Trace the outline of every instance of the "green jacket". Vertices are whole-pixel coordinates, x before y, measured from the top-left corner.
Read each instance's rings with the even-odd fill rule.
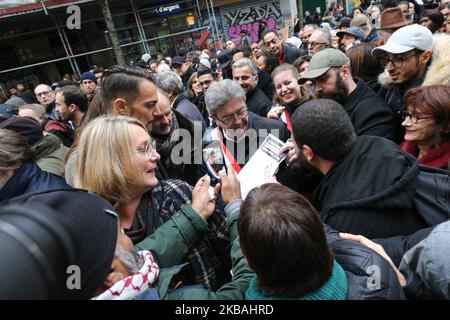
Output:
[[[159,299],[172,300],[223,300],[227,299],[240,300],[245,300],[245,293],[254,274],[246,265],[240,247],[236,223],[239,216],[239,207],[235,206],[230,215],[227,222],[232,242],[231,254],[232,262],[232,281],[224,285],[217,291],[213,292],[200,288],[191,288],[189,287],[172,290],[169,286],[173,277],[182,269],[185,258],[190,249],[204,232],[207,230],[208,224],[198,213],[194,211],[190,205],[184,205],[171,219],[161,226],[151,235],[135,246],[135,251],[146,250],[150,250],[153,256],[161,269],[157,281],[154,286],[157,290]]]
[[[60,177],[64,179],[64,160],[69,149],[63,145],[59,138],[52,134],[48,134],[42,138],[42,139],[32,146],[32,152],[35,158],[35,161],[41,170],[49,172]]]

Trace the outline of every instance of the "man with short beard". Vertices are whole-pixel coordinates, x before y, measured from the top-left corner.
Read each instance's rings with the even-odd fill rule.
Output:
[[[197,178],[197,166],[194,161],[196,153],[201,152],[201,140],[199,142],[199,148],[195,147],[195,127],[190,120],[185,117],[179,112],[171,108],[170,100],[160,87],[157,89],[158,97],[157,108],[159,109],[159,113],[155,115],[152,123],[151,136],[155,140],[157,150],[161,157],[160,161],[167,173],[171,179],[179,179],[187,182],[192,185],[195,185]],[[172,155],[175,146],[183,142],[182,130],[191,136],[191,144],[189,161],[184,161],[179,164],[175,164],[172,160]],[[199,127],[197,127],[197,136],[201,139],[202,135]],[[174,154],[173,156],[183,157],[183,155]]]
[[[311,59],[309,69],[299,80],[299,85],[309,80],[314,83],[318,98],[324,98],[333,100],[343,105],[350,117],[357,135],[368,135],[379,136],[394,140],[394,119],[392,111],[388,104],[371,89],[366,85],[362,79],[352,77],[349,58],[339,50],[331,48],[316,53]]]
[[[272,107],[272,103],[258,86],[259,77],[258,74],[258,68],[253,64],[251,60],[247,58],[243,58],[236,61],[232,66],[233,80],[239,84],[246,94],[246,101],[248,109],[253,112],[263,117],[265,117]]]
[[[286,63],[292,63],[298,58],[308,53],[297,48],[284,43],[283,37],[278,31],[271,29],[264,32],[262,37],[263,43],[268,49],[271,53],[277,56],[279,64]]]

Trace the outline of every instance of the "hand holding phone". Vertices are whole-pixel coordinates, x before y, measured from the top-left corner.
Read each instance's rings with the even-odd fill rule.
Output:
[[[220,172],[226,172],[225,156],[224,155],[219,141],[214,141],[206,147],[203,151],[204,162],[208,173],[211,178],[213,183],[216,183],[220,181]]]

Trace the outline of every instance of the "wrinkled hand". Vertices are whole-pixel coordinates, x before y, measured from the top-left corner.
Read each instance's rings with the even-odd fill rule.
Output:
[[[221,185],[221,192],[224,203],[227,204],[233,201],[241,198],[241,194],[240,183],[236,176],[236,175],[232,166],[227,166],[227,173],[224,172],[220,173]]]
[[[284,110],[286,108],[284,107],[276,107],[272,109],[267,113],[267,118],[272,119],[279,119],[279,118]]]
[[[215,198],[211,199],[209,193],[208,189],[210,185],[211,180],[208,174],[199,179],[194,188],[192,192],[192,202],[191,207],[201,216],[206,220],[211,216],[214,210],[215,206]],[[219,190],[219,188],[217,185],[215,191],[215,195],[216,197]]]
[[[286,162],[288,165],[295,161],[298,157],[294,144],[291,140],[292,139],[288,139],[284,146],[279,150],[279,153],[280,155],[286,152],[287,151],[289,151],[286,160]]]
[[[394,264],[392,260],[388,255],[382,246],[365,237],[361,235],[357,235],[346,233],[339,233],[339,235],[342,239],[347,240],[351,240],[359,243],[368,247],[377,253],[381,256],[386,260],[387,260],[396,273],[400,283],[403,287],[406,283],[406,279],[405,278]]]

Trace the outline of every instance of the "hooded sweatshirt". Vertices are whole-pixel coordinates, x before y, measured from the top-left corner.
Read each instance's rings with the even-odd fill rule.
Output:
[[[335,163],[331,169],[324,177],[314,193],[314,201],[323,221],[339,231],[363,235],[369,238],[382,238],[400,235],[408,235],[418,230],[446,220],[450,215],[450,177],[439,172],[420,172],[417,160],[412,156],[403,152],[392,142],[383,138],[371,136],[360,136],[350,152],[341,160]]]

